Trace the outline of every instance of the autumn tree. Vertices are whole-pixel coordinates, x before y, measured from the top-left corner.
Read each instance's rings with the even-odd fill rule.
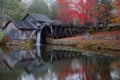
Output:
[[[97,17],[98,23],[105,25],[108,25],[110,21],[111,17],[111,11],[113,8],[111,4],[112,0],[99,0],[97,7],[97,11],[98,13]]]
[[[119,0],[115,0],[114,5],[115,8],[119,10],[120,10],[120,1]]]
[[[57,19],[62,21],[63,22],[68,24],[73,23],[74,20],[78,20],[80,24],[84,24],[89,22],[90,23],[95,23],[95,19],[94,16],[96,13],[94,9],[95,9],[96,4],[94,0],[57,0],[57,3],[58,7],[57,12],[58,16]]]
[[[114,16],[115,17],[111,20],[112,22],[113,23],[120,23],[120,1],[119,0],[115,0],[115,2],[113,4],[114,8],[115,8],[112,12]]]

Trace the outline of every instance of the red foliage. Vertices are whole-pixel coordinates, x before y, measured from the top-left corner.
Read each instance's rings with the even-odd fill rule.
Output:
[[[70,65],[68,66],[64,65],[60,68],[63,69],[57,73],[59,74],[57,74],[59,79],[61,80],[65,80],[69,75],[72,76],[76,74],[78,74],[83,77],[79,77],[80,80],[89,80],[93,79],[99,74],[103,74],[103,71],[98,71],[94,70],[97,69],[97,68],[95,63],[92,64],[88,65],[87,66],[83,64],[79,64],[79,67],[75,69],[77,70],[73,70],[71,66]],[[103,80],[105,77],[105,75],[100,75],[101,79],[99,80]],[[106,71],[104,66],[103,69],[104,70]],[[71,80],[73,80],[72,78]],[[59,66],[59,65],[58,64],[58,66]],[[76,80],[76,79],[75,78],[75,80]]]
[[[103,11],[105,11],[105,5],[103,4],[100,5],[100,10]]]
[[[58,16],[57,19],[63,21],[61,22],[70,23],[76,18],[80,21],[81,24],[83,24],[87,22],[89,22],[94,23],[95,21],[93,15],[97,14],[96,13],[94,9],[95,9],[96,4],[94,0],[86,0],[88,1],[82,0],[77,0],[73,1],[69,0],[57,0],[58,8],[57,12]]]
[[[115,0],[114,4],[113,4],[116,9],[120,10],[120,0]]]

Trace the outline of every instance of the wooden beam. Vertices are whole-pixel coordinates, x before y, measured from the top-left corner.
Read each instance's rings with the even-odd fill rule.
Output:
[[[36,31],[35,29],[31,34],[29,38],[30,39],[31,39],[33,35]]]

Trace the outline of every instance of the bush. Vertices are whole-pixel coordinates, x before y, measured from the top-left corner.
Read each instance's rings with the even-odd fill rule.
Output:
[[[91,34],[94,34],[95,32],[96,31],[92,28],[91,28],[87,31]]]
[[[8,36],[4,36],[2,40],[2,42],[9,42],[9,37]]]
[[[0,30],[0,41],[3,39],[4,35],[2,30]]]

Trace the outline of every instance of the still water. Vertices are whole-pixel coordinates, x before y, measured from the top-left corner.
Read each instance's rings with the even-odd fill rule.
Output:
[[[103,54],[94,53],[87,51],[82,51],[75,49],[71,47],[59,46],[50,46],[40,45],[42,46],[38,46],[30,48],[26,48],[12,47],[14,46],[9,47],[1,48],[0,53],[0,80],[120,80],[120,56],[103,55]]]

